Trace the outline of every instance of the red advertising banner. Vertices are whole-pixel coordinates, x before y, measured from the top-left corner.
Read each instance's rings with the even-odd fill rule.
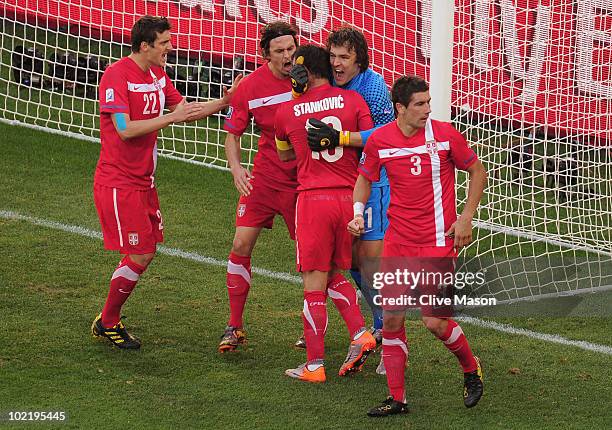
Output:
[[[604,145],[612,143],[612,3],[608,0],[456,0],[454,59],[453,107],[522,123],[544,125],[576,135],[588,135],[591,142]],[[52,28],[68,25],[70,33],[128,44],[130,29],[136,19],[145,14],[168,16],[173,24],[174,46],[182,53],[206,52],[214,56],[243,55],[248,62],[261,62],[258,52],[258,32],[262,25],[278,19],[290,20],[298,26],[303,41],[322,43],[330,30],[343,23],[350,23],[363,31],[371,46],[371,59],[374,69],[382,73],[389,84],[401,74],[428,75],[428,60],[430,56],[431,0],[397,0],[379,1],[357,0],[311,0],[302,2],[283,0],[3,0],[0,12],[5,17]]]

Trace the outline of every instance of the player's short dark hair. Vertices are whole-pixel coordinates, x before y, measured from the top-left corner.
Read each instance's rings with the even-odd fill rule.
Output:
[[[399,103],[408,107],[414,93],[425,92],[429,90],[429,85],[423,78],[416,76],[412,76],[403,76],[396,80],[393,85],[391,91],[391,98],[397,115],[397,110],[394,104]]]
[[[297,38],[298,33],[297,28],[293,25],[284,21],[276,21],[263,26],[260,32],[260,47],[262,51],[262,55],[266,58],[269,54],[270,44],[272,40],[278,37],[289,35],[293,37],[296,47],[299,46]]]
[[[324,78],[329,80],[332,75],[332,70],[328,51],[318,45],[308,44],[299,47],[296,51],[294,55],[295,58],[303,57],[303,64],[314,77],[319,78]]]
[[[328,36],[326,46],[329,51],[332,45],[346,47],[349,51],[352,50],[356,53],[356,61],[360,68],[361,72],[365,71],[369,66],[368,44],[362,32],[355,28],[347,25],[343,25],[332,31]]]
[[[140,46],[142,42],[153,45],[159,34],[160,34],[171,29],[170,21],[165,17],[145,15],[135,22],[131,30],[131,48],[132,52],[136,53],[140,51]]]

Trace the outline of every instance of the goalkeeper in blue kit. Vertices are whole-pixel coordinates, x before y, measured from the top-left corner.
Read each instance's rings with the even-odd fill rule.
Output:
[[[375,128],[395,120],[393,107],[384,78],[370,68],[367,42],[363,34],[357,29],[347,26],[343,26],[329,33],[326,45],[329,52],[333,75],[333,85],[358,92],[365,100],[370,110]],[[371,309],[373,318],[373,334],[379,344],[382,340],[382,309],[372,301],[377,291],[367,284],[363,272],[365,261],[375,259],[382,254],[382,240],[388,225],[387,213],[390,199],[390,192],[386,172],[382,169],[379,181],[372,184],[372,192],[364,210],[365,232],[354,244],[353,255],[353,267],[350,272],[359,289]],[[319,120],[311,119],[309,123],[309,145],[313,151],[320,151],[340,145],[349,145],[349,138],[360,147],[374,129],[358,133],[351,139],[349,133],[335,130]],[[301,78],[298,68],[292,76],[294,87],[300,87]],[[382,359],[376,373],[385,374]],[[296,346],[301,346],[301,340],[297,340]]]

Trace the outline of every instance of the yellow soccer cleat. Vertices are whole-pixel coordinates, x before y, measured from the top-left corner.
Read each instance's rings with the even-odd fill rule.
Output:
[[[140,340],[128,333],[122,322],[120,320],[114,327],[106,328],[103,326],[101,318],[102,314],[99,314],[94,320],[91,327],[91,332],[94,337],[105,337],[111,341],[116,346],[121,349],[139,349],[141,345]]]

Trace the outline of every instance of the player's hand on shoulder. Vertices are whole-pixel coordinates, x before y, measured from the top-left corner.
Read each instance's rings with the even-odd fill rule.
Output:
[[[463,218],[460,216],[451,226],[445,234],[445,236],[454,238],[454,246],[458,249],[468,245],[472,242],[472,223],[471,219]]]
[[[290,72],[290,76],[292,87],[292,92],[294,99],[300,96],[307,90],[308,84],[308,73],[306,68],[301,64],[295,64],[292,68]]]
[[[340,132],[327,124],[315,118],[309,118],[306,124],[308,145],[312,151],[319,152],[328,149],[332,149],[340,145]]]
[[[358,237],[362,234],[363,234],[365,228],[364,217],[360,215],[357,215],[348,223],[347,228],[351,235]]]
[[[239,165],[230,169],[233,177],[235,186],[239,193],[244,196],[248,196],[253,188],[253,187],[250,181],[254,178],[251,172],[240,165]]]

